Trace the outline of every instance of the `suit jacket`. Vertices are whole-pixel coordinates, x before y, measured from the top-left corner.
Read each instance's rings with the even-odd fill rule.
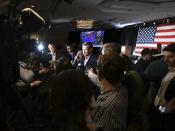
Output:
[[[91,69],[89,68],[94,68],[94,70],[97,66],[97,57],[95,55],[91,55],[89,59],[85,65],[86,68]]]
[[[56,51],[56,61],[60,59],[60,58],[64,56],[65,57],[69,59],[70,61],[71,59],[69,53],[66,51],[58,50],[60,51]],[[52,60],[52,55],[50,51],[48,54],[48,59],[51,60]]]

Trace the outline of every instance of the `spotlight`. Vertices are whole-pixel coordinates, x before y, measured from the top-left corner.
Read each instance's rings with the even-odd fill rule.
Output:
[[[39,51],[43,51],[44,50],[44,46],[41,42],[37,47]]]

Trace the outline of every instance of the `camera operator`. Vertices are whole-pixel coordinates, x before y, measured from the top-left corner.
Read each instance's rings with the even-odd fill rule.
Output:
[[[17,103],[14,103],[15,99],[13,93],[13,91],[11,91],[13,84],[18,80],[19,76],[18,60],[17,58],[14,41],[13,38],[13,28],[8,24],[10,23],[6,22],[5,21],[2,17],[0,20],[0,46],[1,44],[0,53],[0,60],[1,58],[0,67],[0,129],[3,129],[1,130],[5,131],[7,130],[6,115],[7,111],[6,109],[15,105]]]

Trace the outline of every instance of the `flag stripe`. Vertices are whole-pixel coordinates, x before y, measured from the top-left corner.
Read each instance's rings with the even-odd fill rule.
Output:
[[[155,36],[162,36],[175,35],[175,32],[159,32],[161,33],[157,32]]]
[[[142,44],[137,44],[136,47],[141,47],[145,48],[150,47],[156,47],[158,45],[150,43],[149,43],[146,43]]]
[[[175,29],[168,29],[166,30],[159,30],[156,32],[175,32]]]
[[[163,24],[158,26],[157,29],[155,36],[154,43],[170,44],[173,42],[175,42],[175,23],[170,23],[172,24]]]
[[[154,44],[162,44],[165,45],[173,43],[171,42],[154,42]]]
[[[157,27],[157,31],[161,30],[174,29],[175,29],[175,25],[167,25],[163,26],[159,26]]]
[[[171,35],[173,36],[155,36],[155,38],[175,38],[175,35]]]
[[[175,38],[161,38],[163,39],[159,38],[155,38],[155,40],[153,41],[158,42],[175,42]]]

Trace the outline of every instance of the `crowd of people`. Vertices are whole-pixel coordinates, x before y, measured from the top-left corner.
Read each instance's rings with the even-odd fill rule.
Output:
[[[175,44],[171,44],[164,48],[159,56],[154,56],[153,50],[146,48],[142,50],[141,57],[135,65],[129,57],[121,53],[121,48],[119,44],[111,42],[103,44],[99,54],[94,54],[92,43],[83,43],[81,48],[75,50],[72,45],[66,45],[66,50],[58,50],[56,46],[52,43],[47,44],[50,52],[41,59],[36,54],[30,54],[30,58],[27,59],[22,55],[19,62],[20,78],[13,88],[15,98],[19,98],[13,101],[18,108],[7,110],[7,123],[9,131],[94,131],[150,131],[152,130],[167,131],[175,130],[174,124],[175,120],[174,112],[175,110],[175,95],[174,91],[175,77]]]

